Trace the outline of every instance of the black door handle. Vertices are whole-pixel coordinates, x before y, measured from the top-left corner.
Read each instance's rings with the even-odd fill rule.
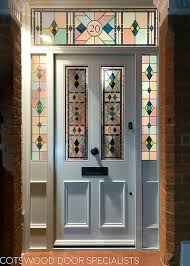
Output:
[[[97,147],[93,147],[95,148],[91,149],[91,154],[95,156],[95,155],[99,154],[99,151]]]
[[[128,123],[128,127],[131,131],[133,128],[133,123],[131,122]]]

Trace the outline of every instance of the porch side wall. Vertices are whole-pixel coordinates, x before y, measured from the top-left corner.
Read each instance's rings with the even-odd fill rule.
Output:
[[[161,255],[162,261],[167,265],[179,265],[180,253],[180,245],[182,240],[190,240],[190,162],[190,120],[189,116],[190,110],[190,92],[189,88],[190,84],[190,55],[189,51],[190,43],[189,34],[190,16],[175,16],[173,15],[166,18],[160,29],[160,119],[160,184],[161,202],[160,225],[160,233]]]
[[[20,256],[22,247],[22,226],[21,203],[22,196],[21,187],[21,121],[22,117],[21,112],[21,30],[19,25],[8,15],[2,15],[0,18],[0,79],[0,137],[0,202],[1,200],[0,209],[1,216],[0,223],[0,234],[1,238],[0,245],[0,254],[6,256]]]
[[[190,15],[185,15],[183,16],[173,16],[172,22],[175,34],[175,66],[174,70],[175,76],[174,82],[175,82],[175,151],[176,158],[175,169],[176,178],[174,187],[175,193],[174,197],[175,219],[175,229],[176,233],[175,240],[175,254],[177,254],[175,260],[179,266],[180,243],[184,240],[190,240],[190,36]]]
[[[161,249],[163,256],[162,261],[167,262],[171,260],[173,256],[175,248],[174,221],[174,189],[173,185],[175,181],[175,172],[174,168],[175,162],[175,142],[174,119],[175,115],[174,82],[174,36],[172,31],[169,27],[169,17],[167,17],[163,23],[160,28],[160,192],[161,196],[160,219],[160,241]]]

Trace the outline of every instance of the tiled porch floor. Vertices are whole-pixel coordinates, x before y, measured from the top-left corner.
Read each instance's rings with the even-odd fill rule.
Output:
[[[44,266],[50,265],[55,266],[61,265],[76,266],[103,266],[107,265],[118,266],[128,265],[151,266],[163,266],[160,260],[160,251],[153,251],[147,250],[143,251],[125,250],[116,250],[118,251],[112,250],[64,250],[66,251],[32,252],[28,252],[22,255],[24,258],[28,258],[33,259],[33,263],[25,263],[21,266],[33,265]],[[99,263],[97,260],[99,256]],[[104,259],[105,263],[101,260]],[[40,263],[38,262],[40,257]]]

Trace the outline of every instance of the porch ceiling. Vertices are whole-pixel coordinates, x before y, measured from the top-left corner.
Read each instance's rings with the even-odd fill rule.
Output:
[[[82,7],[86,6],[87,7],[120,7],[154,7],[153,2],[153,0],[26,0],[27,3],[37,6],[43,6],[45,5],[54,7],[58,6],[73,6],[78,7],[82,6]]]

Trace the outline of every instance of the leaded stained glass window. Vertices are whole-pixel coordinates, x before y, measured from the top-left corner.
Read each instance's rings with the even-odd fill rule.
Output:
[[[158,69],[157,56],[153,55],[146,56],[142,56],[142,160],[157,160],[157,140],[158,136],[157,127],[157,105],[158,91],[157,93],[158,87]]]
[[[66,69],[66,129],[66,159],[71,159],[88,160],[88,67],[75,67],[67,66]]]
[[[119,159],[123,159],[123,100],[123,90],[124,92],[123,85],[124,84],[123,77],[123,71],[124,71],[123,67],[102,67],[101,75],[102,75],[102,117],[102,149],[101,147],[102,153],[102,159],[105,160],[114,159],[118,160]]]
[[[54,9],[49,9],[51,10],[41,12],[39,11],[33,12],[33,30],[34,28],[33,37],[33,42],[37,45],[66,45],[67,43],[67,25],[66,12],[63,12],[59,11],[55,12]]]
[[[156,16],[155,12],[124,12],[123,15],[123,44],[128,45],[154,45],[156,42],[156,23],[155,16]]]
[[[34,45],[60,45],[64,46],[68,45],[85,46],[136,46],[134,45],[143,46],[153,46],[157,45],[157,13],[155,9],[144,10],[142,9],[125,9],[121,10],[97,9],[80,10],[54,9],[32,9],[32,39]]]
[[[47,90],[46,67],[46,55],[33,55],[32,58],[32,160],[42,161],[47,159],[48,148],[47,145],[48,138],[47,137],[48,132],[47,105]]]

